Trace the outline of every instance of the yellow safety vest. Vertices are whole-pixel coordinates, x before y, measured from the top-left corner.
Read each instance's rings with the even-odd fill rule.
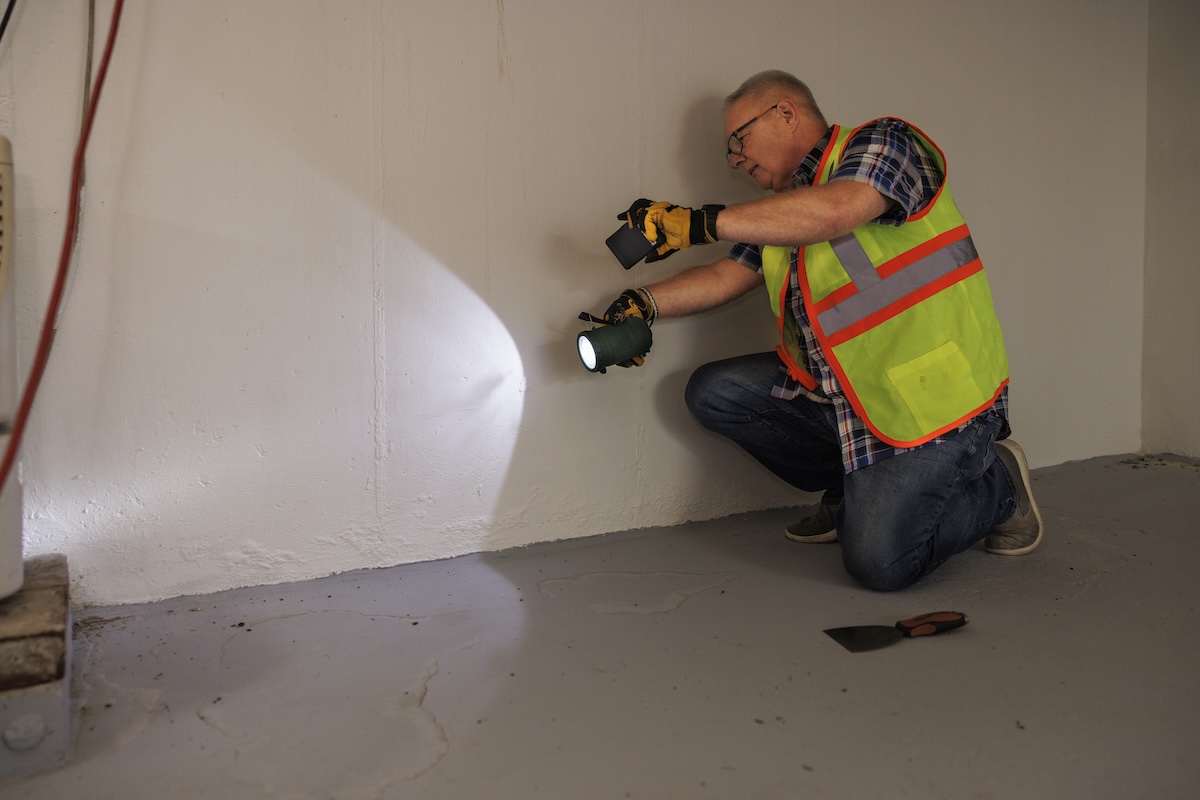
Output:
[[[965,222],[944,182],[932,203],[898,227],[870,222],[837,239],[798,248],[763,246],[762,260],[767,289],[782,339],[778,351],[792,377],[812,391],[819,383],[799,365],[803,357],[793,314],[784,306],[792,263],[804,263],[799,278],[805,306],[816,337],[850,404],[869,429],[882,441],[900,447],[913,447],[954,429],[991,406],[1008,382],[1008,361],[986,276]],[[836,125],[812,185],[828,182],[853,132]],[[910,124],[911,131],[925,145],[946,175],[945,154],[922,132]]]

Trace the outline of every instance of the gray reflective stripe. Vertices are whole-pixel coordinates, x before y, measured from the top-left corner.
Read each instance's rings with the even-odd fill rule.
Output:
[[[850,277],[858,292],[862,292],[868,287],[877,283],[881,280],[873,264],[861,244],[852,232],[829,241],[841,264]]]
[[[880,279],[871,285],[818,315],[818,321],[825,335],[832,335],[854,324],[904,298],[914,292],[978,258],[970,235],[926,256],[884,279]]]

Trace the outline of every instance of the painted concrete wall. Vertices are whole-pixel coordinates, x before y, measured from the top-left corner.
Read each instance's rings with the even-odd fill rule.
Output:
[[[830,119],[853,124],[884,113],[910,118],[944,146],[955,191],[988,266],[1013,365],[1013,424],[1036,465],[1139,449],[1142,288],[1148,11],[1146,2],[846,2],[835,5],[781,0],[574,3],[527,0],[129,2],[90,154],[84,230],[77,276],[24,452],[26,553],[68,552],[78,602],[108,604],[272,582],[806,502],[726,443],[692,425],[680,396],[690,370],[703,361],[772,346],[766,301],[754,296],[701,318],[661,323],[647,367],[595,376],[583,372],[571,351],[578,310],[600,311],[621,289],[721,254],[701,248],[625,275],[604,247],[618,212],[640,195],[693,204],[750,199],[758,190],[724,167],[720,99],[753,71],[781,66],[809,80]],[[0,129],[13,137],[18,173],[19,342],[27,369],[61,241],[70,156],[78,123],[85,22],[79,2],[22,3],[0,55]]]
[[[1200,388],[1200,315],[1196,312],[1200,292],[1200,259],[1191,234],[1200,215],[1200,199],[1194,183],[1200,172],[1200,53],[1195,45],[1200,36],[1200,6],[1191,0],[1152,0],[1149,18],[1149,57],[1144,388],[1144,437],[1147,450],[1200,457],[1200,414],[1196,411]]]

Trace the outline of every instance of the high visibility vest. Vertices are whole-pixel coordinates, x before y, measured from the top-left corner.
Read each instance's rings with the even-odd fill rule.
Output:
[[[799,277],[804,303],[816,337],[851,406],[875,436],[893,446],[912,447],[951,431],[991,406],[1008,383],[1008,361],[986,276],[965,222],[944,182],[933,202],[898,227],[870,222],[835,240],[800,247],[794,262],[804,264]],[[811,390],[818,388],[818,381],[800,366],[802,357],[795,320],[785,305],[794,248],[766,246],[761,249],[765,282],[782,339],[777,351],[792,377]],[[835,126],[812,185],[828,182],[853,131]],[[945,176],[945,156],[928,137],[911,125],[912,132],[936,159]]]

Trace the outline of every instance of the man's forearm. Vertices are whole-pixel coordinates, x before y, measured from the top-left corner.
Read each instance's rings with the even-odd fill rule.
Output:
[[[867,184],[849,181],[838,181],[815,187],[803,187],[745,203],[730,206],[722,210],[717,217],[717,233],[721,241],[784,246],[795,246],[827,241],[842,235],[878,217],[888,209],[891,201]]]
[[[739,297],[763,282],[761,275],[729,259],[724,259],[714,263],[690,268],[658,282],[650,284],[645,288],[653,295],[659,318],[685,316],[701,312],[722,305]]]

